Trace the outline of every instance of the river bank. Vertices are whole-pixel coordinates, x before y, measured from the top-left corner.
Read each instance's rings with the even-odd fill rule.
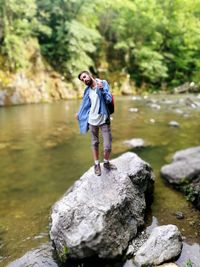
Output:
[[[60,100],[81,99],[84,91],[84,85],[76,78],[68,80],[49,65],[38,51],[38,45],[36,42],[31,45],[28,53],[27,54],[27,60],[29,64],[26,69],[22,69],[15,72],[10,72],[5,69],[0,69],[0,107],[17,105],[43,103],[49,103]],[[130,75],[118,71],[108,74],[103,72],[99,74],[101,79],[108,79],[105,77],[109,76],[108,82],[110,83],[112,93],[116,96],[123,95],[135,95],[139,93],[141,95],[147,95],[155,90],[158,94],[166,94],[169,89],[165,88],[159,91],[155,88],[154,90],[147,88],[145,84],[141,87],[137,88],[134,81],[130,79]],[[196,93],[200,92],[200,86],[191,81],[169,91],[177,93],[178,92],[192,92]],[[1,61],[1,54],[0,59]]]
[[[0,71],[0,107],[17,105],[43,103],[50,103],[60,100],[81,99],[84,91],[84,85],[79,81],[77,77],[69,80],[54,69],[48,63],[38,51],[39,48],[37,42],[32,42],[27,53],[27,60],[29,63],[25,69],[21,69],[15,72],[11,72],[2,68]],[[116,95],[132,94],[137,92],[133,82],[130,79],[129,75],[121,73],[112,73],[110,84],[112,88],[112,92]],[[105,78],[105,74],[102,74],[102,78]],[[2,59],[0,54],[0,64]]]

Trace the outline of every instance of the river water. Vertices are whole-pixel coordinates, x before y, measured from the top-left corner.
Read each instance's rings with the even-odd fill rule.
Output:
[[[4,266],[8,263],[20,257],[27,252],[48,240],[48,226],[51,207],[76,180],[93,164],[90,149],[90,135],[80,135],[77,123],[74,116],[80,104],[79,100],[52,103],[9,107],[0,109],[0,247],[0,266]],[[113,158],[128,150],[135,152],[152,166],[156,177],[154,197],[151,214],[146,224],[151,228],[157,225],[170,224],[176,224],[184,237],[183,251],[177,262],[180,266],[185,266],[190,259],[196,266],[200,266],[200,213],[186,200],[182,194],[169,187],[160,177],[160,167],[169,162],[173,153],[178,150],[200,145],[200,108],[196,108],[194,101],[200,102],[198,97],[190,95],[178,96],[166,95],[134,99],[130,97],[119,97],[115,99],[116,110],[112,118],[113,141]],[[123,145],[123,141],[132,138],[143,138],[148,145],[147,147],[138,149],[130,149]],[[177,121],[181,127],[169,127],[168,122],[172,120]],[[177,219],[175,214],[178,210],[183,212],[184,216],[182,220]],[[125,266],[132,266],[129,262]]]

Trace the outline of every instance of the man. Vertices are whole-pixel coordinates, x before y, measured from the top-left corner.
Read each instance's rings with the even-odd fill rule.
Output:
[[[103,137],[104,151],[104,160],[103,167],[107,170],[116,169],[116,167],[109,162],[110,154],[111,150],[112,138],[110,124],[110,115],[106,104],[112,102],[112,95],[111,95],[108,83],[106,80],[102,80],[96,79],[87,71],[82,71],[78,76],[79,80],[80,80],[87,86],[85,90],[81,106],[77,115],[78,123],[79,121],[80,132],[84,134],[90,129],[91,133],[91,138],[92,148],[94,163],[94,171],[96,175],[101,176],[101,168],[99,158],[99,129],[101,129]]]

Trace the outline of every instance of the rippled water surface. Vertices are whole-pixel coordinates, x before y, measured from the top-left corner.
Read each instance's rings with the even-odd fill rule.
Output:
[[[30,249],[34,248],[48,240],[48,228],[49,216],[51,207],[73,183],[77,179],[93,164],[91,156],[89,135],[80,135],[77,123],[74,115],[81,102],[73,100],[54,103],[11,107],[0,109],[0,246],[0,266],[4,266],[8,263],[21,256]],[[197,265],[200,258],[200,249],[199,245],[200,235],[200,219],[199,212],[188,203],[182,194],[167,186],[164,181],[160,178],[159,173],[161,166],[169,162],[174,152],[178,150],[200,145],[200,108],[196,108],[190,100],[200,102],[196,96],[151,96],[146,99],[134,100],[130,97],[116,97],[116,110],[112,120],[113,138],[113,158],[130,149],[124,146],[123,141],[132,138],[142,138],[150,145],[145,148],[137,150],[131,150],[151,164],[156,175],[155,192],[154,202],[152,206],[152,213],[147,224],[152,226],[172,223],[177,225],[184,237],[184,249],[177,263],[183,267],[190,258]],[[180,128],[170,127],[167,123],[173,119],[180,124]],[[184,214],[184,219],[178,220],[174,214],[181,210]],[[138,111],[132,110],[128,109],[137,107]],[[132,266],[127,261],[126,266]]]

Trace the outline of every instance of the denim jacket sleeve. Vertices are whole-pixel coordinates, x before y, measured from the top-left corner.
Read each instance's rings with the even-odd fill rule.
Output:
[[[103,87],[102,94],[104,98],[106,103],[108,103],[112,102],[112,96],[110,91],[110,87],[107,81],[105,80],[100,81],[103,83]]]
[[[88,122],[88,118],[91,105],[89,97],[89,90],[90,89],[86,88],[84,94],[80,108],[78,114],[78,120],[79,124],[80,132],[84,134],[85,133],[88,131],[89,127]]]

